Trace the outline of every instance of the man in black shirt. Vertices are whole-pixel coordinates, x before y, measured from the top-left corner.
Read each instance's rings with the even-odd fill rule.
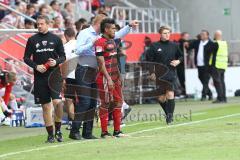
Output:
[[[206,30],[202,30],[200,34],[200,39],[192,42],[189,46],[189,49],[194,49],[195,55],[194,60],[198,70],[198,75],[199,79],[202,84],[203,88],[202,91],[202,96],[201,100],[204,101],[206,100],[207,97],[207,95],[209,100],[212,100],[212,93],[210,89],[208,84],[209,84],[210,77],[209,70],[209,64],[210,56],[214,51],[215,47],[214,42],[210,39],[209,34],[210,33]]]
[[[61,126],[61,122],[63,113],[63,104],[61,100],[60,94],[62,87],[62,78],[59,66],[59,64],[64,62],[66,58],[62,42],[58,36],[51,33],[48,30],[49,19],[45,16],[39,16],[37,19],[37,25],[39,33],[36,34],[29,38],[26,46],[24,58],[24,62],[34,69],[34,91],[35,103],[42,105],[43,111],[43,116],[45,123],[46,129],[48,133],[48,137],[47,142],[53,143],[55,141],[53,131],[52,106],[53,104],[55,113],[54,117],[55,121],[55,137],[58,142],[62,142],[62,134],[60,130]]]
[[[178,45],[174,43],[169,41],[170,37],[171,30],[170,28],[166,26],[161,26],[159,32],[161,37],[160,41],[151,44],[147,54],[148,56],[148,61],[153,62],[149,67],[151,76],[149,77],[153,80],[156,80],[157,92],[159,96],[159,102],[163,109],[166,115],[166,120],[167,124],[171,124],[173,121],[173,115],[175,107],[174,92],[174,86],[176,79],[176,66],[178,66],[183,60],[183,56],[180,50]]]

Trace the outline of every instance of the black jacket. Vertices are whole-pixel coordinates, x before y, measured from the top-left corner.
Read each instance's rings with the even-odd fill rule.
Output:
[[[157,64],[161,64],[165,66],[168,70],[168,72],[166,75],[167,78],[165,79],[169,80],[176,77],[176,67],[171,66],[170,63],[173,60],[180,60],[181,64],[183,61],[183,55],[180,49],[178,44],[173,42],[167,41],[160,41],[152,43],[147,51],[147,61],[156,63]],[[156,65],[149,65],[149,67],[150,73],[151,73],[155,72],[157,75]],[[162,66],[158,69],[162,70]],[[155,66],[155,70],[154,72],[154,68]],[[161,72],[163,71],[159,71]],[[160,74],[162,73],[158,73]]]
[[[204,64],[205,66],[209,66],[209,62],[211,54],[213,54],[214,53],[216,49],[216,45],[213,41],[209,39],[208,43],[204,46]],[[196,40],[191,43],[190,44],[189,49],[194,49],[195,53],[194,60],[195,60],[195,64],[196,66],[198,65],[197,62],[197,58],[200,42],[200,40]]]
[[[38,33],[34,35],[28,39],[25,51],[24,58],[24,62],[34,69],[34,75],[37,76],[48,76],[51,72],[52,71],[57,68],[59,64],[64,62],[66,58],[62,41],[58,36],[49,32],[45,34],[39,33]],[[54,67],[50,67],[45,73],[41,73],[36,70],[36,66],[39,65],[43,64],[47,62],[49,58],[55,59],[57,63],[58,64]]]

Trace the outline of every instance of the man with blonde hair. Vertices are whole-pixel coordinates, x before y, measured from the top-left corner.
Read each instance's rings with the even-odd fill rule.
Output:
[[[170,125],[173,121],[173,115],[175,107],[174,92],[174,88],[176,81],[176,68],[182,61],[183,63],[183,56],[177,44],[170,41],[171,28],[167,26],[163,26],[159,28],[160,37],[161,35],[160,41],[151,44],[151,45],[148,51],[149,59],[149,61],[154,63],[150,66],[150,78],[155,81],[156,81],[156,85],[158,89],[158,93],[159,97],[158,96],[159,103],[163,109],[166,115],[166,123]],[[165,69],[166,73],[164,75],[162,74]]]

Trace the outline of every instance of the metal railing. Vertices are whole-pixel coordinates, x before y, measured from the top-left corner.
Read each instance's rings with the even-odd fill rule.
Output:
[[[36,23],[36,20],[20,12],[15,9],[8,6],[4,4],[0,3],[0,6],[9,10],[12,12],[13,12],[25,18],[26,19],[27,19],[35,23]]]
[[[122,7],[116,6],[112,8],[111,14],[111,18],[114,18],[118,24],[126,24],[133,20],[138,20],[139,22],[139,26],[136,32],[141,33],[157,33],[160,26],[165,25],[171,27],[173,32],[176,33],[176,32],[180,32],[180,25],[179,14],[176,10],[172,9],[168,9],[148,8],[138,8]],[[124,16],[120,15],[125,15],[125,18]]]

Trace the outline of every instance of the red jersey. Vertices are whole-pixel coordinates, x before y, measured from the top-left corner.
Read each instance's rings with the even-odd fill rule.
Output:
[[[12,89],[12,87],[13,85],[9,83],[6,83],[6,73],[8,72],[1,72],[0,75],[0,89],[5,88],[5,94],[3,98],[6,105],[9,103],[10,96]]]
[[[117,51],[117,47],[114,40],[112,39],[110,39],[110,40],[103,37],[99,39],[98,39],[95,45],[95,48],[96,56],[103,56],[105,61],[105,65],[106,69],[113,81],[114,82],[118,81],[120,77],[120,72],[118,66]],[[100,72],[98,76],[103,76],[103,73]]]

